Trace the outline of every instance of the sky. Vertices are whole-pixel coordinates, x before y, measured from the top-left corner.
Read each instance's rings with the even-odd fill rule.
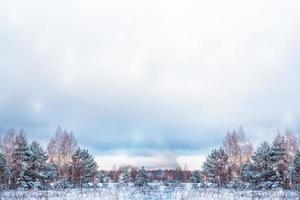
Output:
[[[300,99],[300,0],[294,0],[225,0],[204,1],[200,0],[126,0],[84,0],[47,1],[29,0],[0,0],[0,130],[2,134],[8,127],[25,128],[29,137],[38,140],[45,145],[58,126],[62,127],[73,132],[79,144],[93,152],[101,168],[110,168],[114,165],[130,164],[151,167],[170,167],[187,165],[191,169],[199,168],[206,155],[214,148],[220,146],[226,133],[243,126],[246,134],[256,146],[264,140],[270,141],[277,129],[291,128],[298,132],[300,115],[299,105]]]

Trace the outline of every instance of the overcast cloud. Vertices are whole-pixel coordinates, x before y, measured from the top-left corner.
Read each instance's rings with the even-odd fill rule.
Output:
[[[232,0],[201,1],[197,0],[179,1],[173,0],[157,1],[130,0],[126,1],[116,0],[103,1],[99,0],[31,1],[0,0],[0,127],[2,132],[7,128],[12,126],[25,128],[30,136],[43,142],[50,138],[58,125],[73,131],[81,145],[88,148],[97,155],[112,155],[121,152],[127,155],[152,156],[160,152],[175,155],[204,155],[213,148],[220,145],[226,132],[242,125],[250,139],[255,143],[272,138],[276,129],[289,127],[298,131],[300,114],[299,104],[300,100],[300,2],[296,0],[254,0],[250,1]]]

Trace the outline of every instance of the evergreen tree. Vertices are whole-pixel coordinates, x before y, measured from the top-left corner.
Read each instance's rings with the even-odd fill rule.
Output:
[[[282,135],[278,134],[273,142],[270,155],[273,166],[273,169],[275,173],[271,178],[271,180],[273,183],[272,187],[275,188],[275,187],[288,188],[289,186],[288,167],[289,166],[288,161],[288,156],[286,150],[286,146],[285,139]]]
[[[0,152],[0,188],[1,186],[0,191],[3,187],[4,189],[7,184],[8,176],[7,172],[8,168],[7,170],[7,165],[6,160],[3,153]]]
[[[104,184],[108,183],[109,179],[108,174],[105,170],[100,170],[99,172],[98,170],[97,177],[97,182],[103,184]]]
[[[31,154],[29,162],[28,170],[28,174],[31,178],[33,186],[32,184],[32,186],[33,188],[44,189],[44,186],[46,181],[48,177],[47,175],[47,171],[49,170],[47,167],[47,161],[48,157],[41,147],[39,143],[35,141],[30,145],[30,150]]]
[[[96,162],[95,162],[93,157],[87,150],[78,148],[72,157],[72,182],[76,185],[82,186],[85,183],[94,183],[95,177],[96,179],[97,171],[98,167]]]
[[[292,177],[293,183],[298,189],[300,185],[300,152],[298,151],[295,157],[295,159],[293,165],[293,175]]]
[[[117,181],[119,181],[119,185],[122,186],[127,186],[131,181],[132,183],[131,172],[131,167],[129,166],[122,166],[124,167],[120,167],[119,171],[120,170],[119,180]]]
[[[13,160],[12,165],[12,170],[11,168],[12,174],[12,181],[11,185],[12,189],[18,189],[16,188],[23,189],[27,189],[31,188],[32,184],[32,180],[28,171],[29,163],[31,155],[25,135],[22,131],[16,137],[15,147],[14,152],[12,156]]]
[[[219,150],[214,149],[211,154],[209,154],[206,160],[203,164],[203,173],[206,178],[208,182],[216,184],[216,186],[220,187],[221,186],[225,186],[228,182],[228,157],[225,152],[222,148],[218,149]]]
[[[135,183],[133,184],[136,186],[141,187],[148,186],[149,180],[150,182],[148,174],[144,167],[140,167],[142,168],[138,170],[137,178]]]
[[[255,168],[253,163],[249,161],[250,162],[245,163],[242,168],[242,173],[241,177],[244,182],[249,183],[250,183],[250,190],[251,188],[252,190],[255,183]]]
[[[197,188],[203,181],[201,172],[199,170],[195,170],[194,172],[193,170],[191,177],[191,181],[193,185],[193,187]]]
[[[252,162],[249,162],[244,165],[243,170],[243,179],[246,181],[250,183],[250,187],[252,188],[259,189],[266,189],[271,187],[272,185],[271,179],[275,174],[273,170],[273,167],[270,155],[271,155],[271,149],[270,145],[266,142],[263,142],[258,148],[257,150],[252,157]]]
[[[54,162],[49,162],[48,164],[47,162],[46,169],[47,169],[45,175],[47,177],[46,179],[46,183],[48,184],[57,180],[59,176],[58,167]]]

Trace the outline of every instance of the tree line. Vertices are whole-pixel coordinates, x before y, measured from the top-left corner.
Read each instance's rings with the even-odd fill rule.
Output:
[[[33,141],[29,143],[26,136],[26,132],[22,129],[18,131],[13,128],[7,130],[0,141],[0,189],[19,189],[23,190],[32,189],[38,189],[42,190],[55,188],[56,189],[61,189],[73,187],[93,187],[100,183],[103,184],[111,180],[108,171],[100,170],[93,156],[89,153],[87,149],[83,149],[79,147],[73,133],[58,127],[54,137],[50,139],[45,152],[39,142]],[[142,186],[146,183],[148,183],[148,174],[143,166],[136,170],[135,186]],[[124,167],[122,167],[122,176],[119,175],[118,182],[127,183]]]
[[[195,182],[204,187],[229,187],[236,188],[259,189],[272,189],[276,188],[289,189],[298,189],[300,182],[300,162],[299,143],[297,138],[293,131],[288,129],[283,132],[278,131],[275,137],[271,143],[266,141],[260,144],[254,152],[253,147],[249,140],[245,136],[244,130],[240,127],[237,131],[229,132],[224,139],[223,146],[218,149],[213,149],[206,159],[202,166],[202,170],[194,173]]]
[[[149,182],[160,182],[166,185],[177,186],[181,186],[185,182],[191,182],[195,188],[202,187],[221,187],[245,189],[271,189],[275,188],[292,189],[298,189],[300,182],[300,156],[298,139],[292,130],[279,131],[271,143],[264,142],[254,151],[253,146],[245,134],[243,127],[228,133],[224,139],[222,147],[212,150],[202,165],[199,162],[199,170],[191,171],[186,168],[166,169],[147,170],[143,167],[139,168],[134,166],[122,166],[117,169],[113,169],[108,171],[100,170],[92,155],[85,149],[79,147],[73,133],[58,127],[57,131],[48,143],[46,150],[43,150],[42,146],[36,140],[29,143],[24,130],[8,129],[5,133],[0,142],[0,184],[2,189],[60,189],[74,187],[89,187],[104,186],[109,182],[118,183],[118,186],[126,186],[130,185],[141,186],[147,186]]]

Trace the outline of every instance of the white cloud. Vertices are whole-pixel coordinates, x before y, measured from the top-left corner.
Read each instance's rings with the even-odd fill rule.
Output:
[[[161,148],[193,148],[206,149],[219,143],[227,130],[243,125],[253,140],[268,139],[274,129],[289,126],[297,129],[299,93],[300,85],[298,78],[300,31],[299,1],[259,0],[245,2],[236,0],[223,1],[219,0],[209,1],[190,0],[186,1],[139,1],[135,0],[123,1],[118,0],[106,1],[92,0],[84,1],[31,1],[5,0],[0,2],[0,69],[4,76],[0,81],[1,97],[0,106],[2,113],[9,113],[2,122],[23,126],[36,132],[47,129],[52,129],[59,124],[73,130],[84,144],[91,145],[93,149],[107,148]],[[39,112],[39,117],[26,112],[32,109]]]

